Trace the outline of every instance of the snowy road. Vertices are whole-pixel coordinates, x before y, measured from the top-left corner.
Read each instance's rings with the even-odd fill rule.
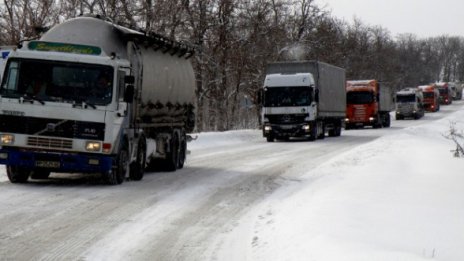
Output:
[[[233,260],[247,260],[252,256],[253,247],[257,245],[256,220],[266,218],[257,215],[257,207],[275,192],[300,181],[300,177],[312,169],[339,155],[383,136],[400,134],[405,128],[427,124],[440,119],[464,107],[464,103],[460,101],[450,106],[443,106],[441,112],[428,114],[421,120],[392,121],[392,128],[376,130],[372,129],[343,131],[341,137],[324,139],[315,142],[297,141],[267,143],[259,131],[241,131],[222,133],[202,133],[198,140],[189,144],[191,153],[184,169],[173,173],[163,172],[147,173],[141,182],[126,182],[119,186],[108,186],[101,184],[98,178],[78,175],[53,175],[46,181],[31,181],[26,184],[11,184],[7,179],[3,165],[0,170],[0,260]]]

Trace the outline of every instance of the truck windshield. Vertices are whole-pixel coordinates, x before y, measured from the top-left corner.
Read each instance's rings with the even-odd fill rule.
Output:
[[[434,98],[434,93],[432,92],[423,92],[423,97],[426,98]]]
[[[96,105],[106,105],[110,103],[112,98],[113,74],[113,70],[111,66],[85,64],[81,63],[72,63],[40,60],[22,59],[10,59],[7,64],[1,86],[0,93],[2,97],[16,98],[23,97],[31,97],[45,101],[50,101],[76,103],[84,102]]]
[[[366,91],[352,91],[347,93],[347,104],[368,104],[374,102],[374,96],[372,92]]]
[[[303,106],[309,106],[312,101],[311,95],[311,91],[310,87],[266,87],[264,94],[264,107],[280,107]]]
[[[442,95],[448,94],[448,89],[446,88],[439,88],[439,93]]]
[[[416,100],[416,98],[414,94],[410,94],[412,95],[397,95],[397,102],[400,103],[415,102]]]

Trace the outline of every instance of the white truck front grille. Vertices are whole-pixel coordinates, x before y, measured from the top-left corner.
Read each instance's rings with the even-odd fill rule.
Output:
[[[72,149],[73,145],[73,141],[68,139],[47,138],[45,137],[30,136],[27,140],[27,145],[30,146],[45,148],[56,149]]]

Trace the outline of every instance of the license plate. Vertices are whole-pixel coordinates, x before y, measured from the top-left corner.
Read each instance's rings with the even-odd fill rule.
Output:
[[[60,162],[56,161],[36,161],[35,164],[36,167],[47,168],[60,168]]]
[[[294,128],[294,126],[292,125],[281,125],[282,130],[283,129],[287,129],[286,130]]]

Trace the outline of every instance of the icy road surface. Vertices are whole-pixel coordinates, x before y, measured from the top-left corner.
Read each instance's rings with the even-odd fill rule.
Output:
[[[263,238],[270,242],[273,236],[273,220],[268,218],[273,212],[263,213],[263,202],[287,189],[299,183],[304,174],[334,158],[385,136],[402,134],[406,128],[430,124],[464,108],[464,102],[460,101],[450,106],[443,106],[439,113],[428,113],[420,120],[392,121],[392,128],[342,131],[342,137],[321,139],[315,142],[297,141],[267,143],[258,130],[235,131],[223,133],[202,133],[197,140],[189,144],[190,154],[184,169],[174,172],[161,172],[147,173],[141,182],[125,182],[119,186],[102,185],[99,178],[75,174],[71,175],[53,174],[49,180],[41,181],[33,180],[26,184],[12,184],[8,181],[3,165],[0,170],[0,260],[273,260],[281,260],[286,256],[291,260],[312,260],[304,253],[266,255],[269,251],[263,243]],[[436,254],[427,248],[426,256],[431,256]],[[279,198],[280,205],[285,205],[286,198]],[[271,250],[280,251],[280,249],[270,246]],[[317,260],[337,260],[337,258]]]

